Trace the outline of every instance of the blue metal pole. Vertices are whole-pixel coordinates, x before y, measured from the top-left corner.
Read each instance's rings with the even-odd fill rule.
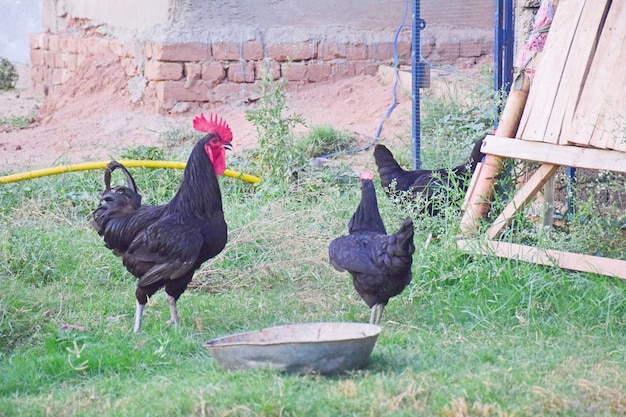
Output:
[[[501,90],[508,90],[513,82],[514,31],[513,28],[513,0],[496,0],[495,4],[494,27],[494,90],[497,94]],[[497,128],[498,119],[494,120],[494,128]]]
[[[411,56],[412,62],[412,102],[413,106],[412,113],[413,117],[412,124],[413,164],[413,169],[420,169],[421,165],[420,154],[421,143],[420,136],[420,91],[423,75],[423,68],[420,64],[420,55],[421,39],[420,32],[424,26],[424,22],[420,17],[420,0],[413,0],[413,7],[412,43],[412,52]]]
[[[503,87],[508,91],[513,81],[513,71],[514,49],[514,31],[513,14],[514,16],[513,0],[505,0],[504,11],[504,20],[503,37],[504,47],[502,88]]]

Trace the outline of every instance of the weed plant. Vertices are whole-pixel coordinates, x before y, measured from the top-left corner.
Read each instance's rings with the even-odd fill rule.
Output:
[[[229,178],[220,178],[230,238],[224,252],[204,264],[179,302],[182,324],[178,331],[165,324],[169,314],[163,291],[154,295],[146,309],[141,333],[132,334],[135,281],[88,224],[103,185],[101,172],[71,173],[0,186],[0,414],[8,416],[331,416],[511,416],[550,415],[573,416],[625,415],[626,374],[626,284],[621,280],[488,256],[473,256],[456,248],[460,209],[450,204],[439,217],[425,216],[406,195],[390,201],[376,182],[379,204],[387,229],[395,231],[407,214],[413,216],[416,225],[413,281],[403,293],[389,302],[382,320],[383,329],[366,368],[338,376],[292,375],[269,371],[222,371],[201,345],[208,340],[237,332],[290,323],[321,321],[365,322],[370,311],[357,295],[347,274],[334,271],[327,259],[328,243],[344,233],[360,198],[358,178],[342,165],[315,171],[303,170],[297,179],[287,178],[284,169],[273,173],[285,176],[274,184],[288,182],[279,196]],[[177,188],[181,171],[135,169],[133,173],[146,203],[167,203]],[[246,172],[250,166],[278,169],[264,164],[281,157],[277,144],[293,140],[287,131],[282,139],[266,136],[267,153],[229,155],[229,167]],[[535,225],[519,223],[517,230],[535,230]],[[262,125],[281,130],[292,123],[286,120],[283,125]],[[597,216],[585,211],[588,223]],[[436,165],[441,161],[425,159],[424,163]],[[280,164],[293,168],[287,157]]]

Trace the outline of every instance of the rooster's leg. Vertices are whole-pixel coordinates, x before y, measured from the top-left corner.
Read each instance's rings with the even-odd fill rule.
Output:
[[[378,325],[380,323],[385,305],[385,304],[380,303],[372,306],[371,309],[370,324]]]
[[[136,311],[134,329],[134,333],[138,333],[140,329],[142,316],[145,305],[146,304],[140,304],[137,300]]]
[[[180,322],[177,310],[176,303],[176,299],[168,294],[166,297],[169,306],[171,319],[167,323],[172,324],[177,328]]]

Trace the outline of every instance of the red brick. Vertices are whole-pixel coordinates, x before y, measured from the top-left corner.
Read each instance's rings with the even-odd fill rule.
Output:
[[[332,74],[332,67],[330,63],[322,62],[318,62],[316,63],[309,63],[307,66],[307,80],[311,82],[319,82],[329,80]]]
[[[211,62],[202,64],[202,76],[201,74],[202,79],[210,82],[215,84],[221,82],[225,78],[226,74],[225,70],[223,66],[220,62]]]
[[[64,53],[55,53],[55,68],[63,68],[67,69],[74,72],[77,68],[77,61],[76,54]]]
[[[306,81],[307,68],[306,64],[302,63],[295,63],[291,62],[293,63],[288,63],[282,64],[281,68],[281,72],[287,81]]]
[[[460,42],[444,42],[437,45],[436,50],[440,58],[446,61],[452,61],[457,59],[460,55]]]
[[[355,70],[355,75],[376,75],[378,72],[379,65],[376,63],[364,61],[354,62]]]
[[[74,37],[67,37],[65,46],[64,51],[66,52],[73,53],[77,53],[78,51],[78,38]]]
[[[409,41],[398,41],[396,49],[398,56],[400,62],[411,62],[412,47],[412,43]]]
[[[37,65],[31,65],[30,74],[31,80],[33,84],[39,83],[43,81],[43,71],[41,66]]]
[[[81,37],[82,38],[77,38],[77,53],[84,56],[89,54],[89,47],[88,49],[89,38]]]
[[[52,65],[56,68],[63,68],[64,66],[63,61],[63,57],[61,52],[59,52],[54,54],[54,65]]]
[[[333,62],[331,65],[331,75],[333,80],[337,80],[349,78],[354,77],[355,73],[355,63],[350,61],[341,61],[339,62]]]
[[[483,53],[482,42],[477,40],[471,41],[465,41],[460,44],[460,57],[480,57]]]
[[[78,68],[77,62],[77,58],[76,54],[72,54],[68,53],[69,54],[63,54],[67,56],[64,60],[66,67],[69,71],[76,71]]]
[[[280,62],[309,60],[317,57],[317,44],[309,41],[308,42],[292,43],[280,43],[267,46],[267,54],[269,58]]]
[[[394,56],[393,51],[393,43],[389,42],[387,43],[380,43],[376,44],[374,49],[375,53],[372,59],[379,61],[392,61]]]
[[[242,84],[238,83],[233,83],[225,82],[227,83],[222,83],[211,88],[206,96],[206,100],[212,102],[222,102],[234,100],[241,98],[246,94],[242,88]]]
[[[185,63],[184,66],[184,74],[187,79],[191,79],[196,80],[201,79],[202,71],[202,65],[198,63]]]
[[[325,60],[331,60],[343,58],[347,58],[347,46],[345,43],[324,41],[319,47],[318,55],[320,59]]]
[[[156,84],[156,91],[159,102],[168,104],[179,101],[186,101],[190,102],[195,101],[206,101],[208,96],[209,88],[208,84],[200,82],[189,88],[185,88],[185,81],[158,81]]]
[[[261,60],[264,56],[264,47],[262,41],[248,41],[243,43],[242,48],[242,53],[243,59],[248,60]]]
[[[44,51],[43,57],[44,63],[44,67],[46,67],[53,68],[55,63],[55,53],[50,51]]]
[[[255,67],[254,63],[245,62],[237,63],[239,62],[230,63],[228,70],[228,80],[234,82],[239,83],[246,82],[250,83],[255,81]]]
[[[211,58],[209,44],[203,43],[185,43],[183,44],[156,44],[152,45],[152,57],[162,61],[202,62]]]
[[[431,54],[435,46],[434,41],[430,41],[422,42],[421,47],[421,56],[425,58],[429,57]]]
[[[153,48],[154,44],[147,42],[144,45],[144,53],[146,58],[148,59],[152,59],[153,57]]]
[[[212,46],[212,54],[213,58],[217,60],[230,61],[238,61],[242,56],[240,48],[240,44],[235,42],[215,42]]]
[[[368,59],[369,48],[367,44],[361,43],[349,43],[346,48],[346,59],[353,61],[360,60],[364,60]]]
[[[91,55],[97,56],[103,54],[106,50],[110,50],[110,42],[108,39],[96,37],[91,37],[87,43],[88,51]]]
[[[30,61],[32,66],[44,66],[45,64],[44,57],[45,53],[43,50],[39,49],[31,49],[30,52]]]
[[[256,72],[256,79],[261,79],[263,75],[263,71],[269,71],[273,80],[278,80],[281,76],[281,64],[275,61],[271,60],[266,60],[268,61],[263,61],[256,64],[257,69]]]
[[[46,33],[30,33],[29,36],[29,44],[31,49],[48,49],[49,39],[49,35]]]
[[[60,85],[64,83],[67,79],[68,72],[66,69],[56,68],[58,69],[54,69],[52,76],[52,84],[55,85]]]
[[[145,62],[144,75],[148,80],[154,80],[158,81],[165,80],[180,80],[183,75],[183,64],[175,62],[167,62],[150,60]]]
[[[59,50],[59,36],[55,34],[51,34],[53,35],[49,35],[48,46],[49,50],[54,52]]]

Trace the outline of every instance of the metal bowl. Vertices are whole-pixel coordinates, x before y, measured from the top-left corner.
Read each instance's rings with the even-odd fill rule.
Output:
[[[381,330],[380,326],[364,323],[352,323],[331,322],[327,323],[304,323],[272,327],[250,332],[232,335],[212,340],[203,344],[222,369],[273,369],[291,373],[309,373],[332,374],[362,368],[367,362]]]

